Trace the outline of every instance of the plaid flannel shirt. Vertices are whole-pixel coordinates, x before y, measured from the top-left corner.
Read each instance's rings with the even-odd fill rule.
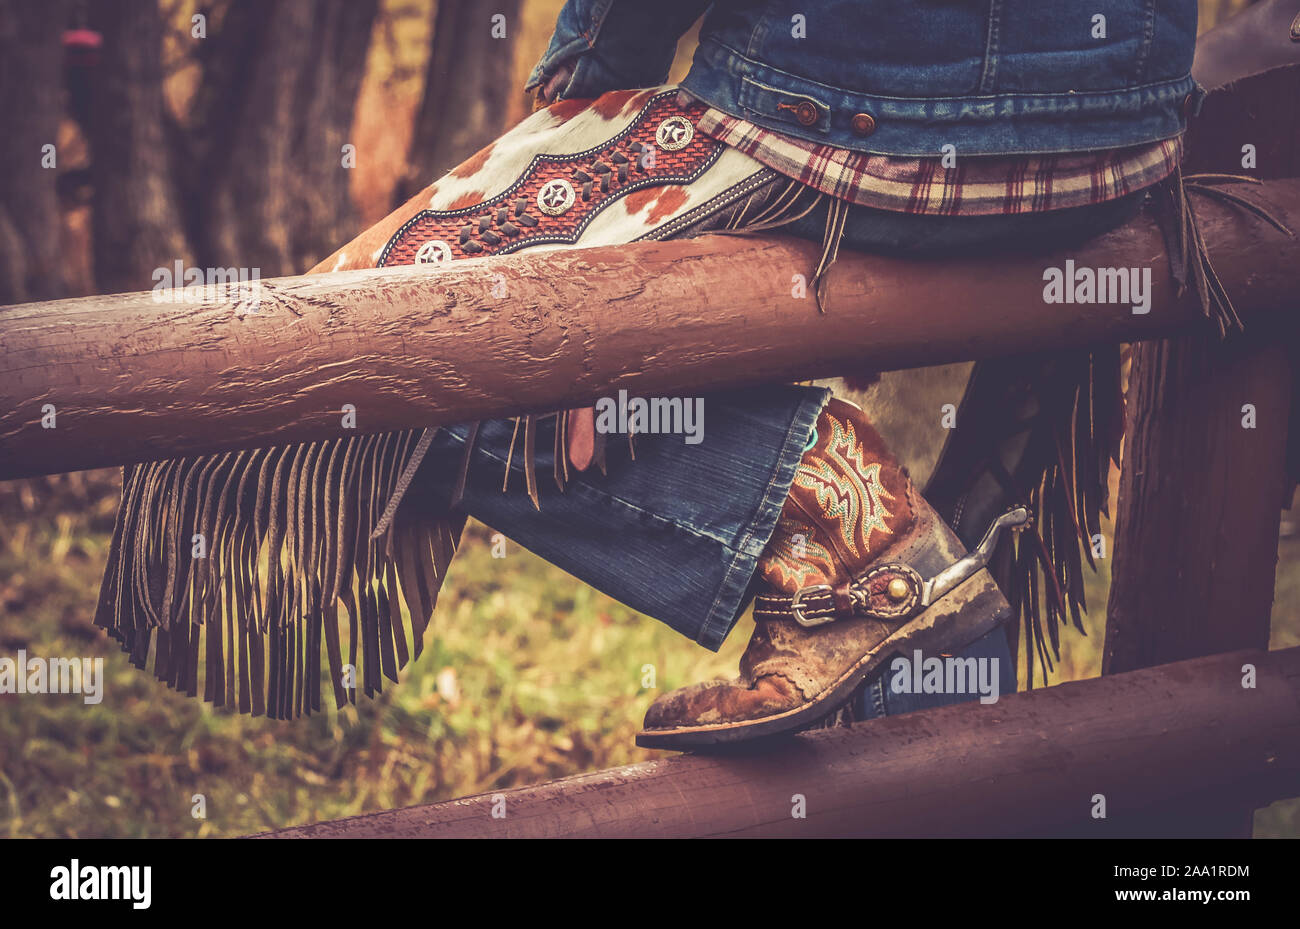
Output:
[[[742,151],[776,171],[827,194],[857,204],[889,211],[950,216],[1012,214],[1087,206],[1116,199],[1159,182],[1172,173],[1182,157],[1181,137],[1128,148],[1092,152],[1019,156],[961,156],[958,152],[948,168],[941,157],[901,157],[862,153],[806,141],[781,134],[711,108],[697,122],[700,132]]]

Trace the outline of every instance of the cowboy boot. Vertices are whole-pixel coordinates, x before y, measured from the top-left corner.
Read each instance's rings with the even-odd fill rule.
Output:
[[[1010,616],[1008,605],[984,565],[1001,528],[1027,524],[1028,510],[1019,507],[999,517],[971,555],[917,491],[859,407],[833,398],[819,416],[814,440],[800,462],[775,532],[758,564],[761,582],[767,589],[755,598],[755,631],[741,660],[738,680],[701,682],[661,696],[650,706],[636,744],[646,747],[680,749],[735,742],[799,730],[817,723],[849,700],[859,684],[896,652],[950,652],[984,635]]]

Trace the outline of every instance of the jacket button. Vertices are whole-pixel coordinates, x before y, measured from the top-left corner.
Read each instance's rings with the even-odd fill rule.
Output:
[[[867,136],[874,132],[876,127],[876,122],[872,116],[866,113],[858,113],[851,118],[851,127],[854,133],[859,136]]]
[[[817,123],[820,115],[816,106],[812,103],[808,101],[802,101],[795,107],[795,115],[798,122],[804,126],[811,126]]]

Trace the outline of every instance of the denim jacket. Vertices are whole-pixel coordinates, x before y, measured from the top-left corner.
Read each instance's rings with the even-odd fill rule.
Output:
[[[593,97],[609,90],[657,85],[666,81],[678,39],[703,12],[699,46],[683,87],[712,107],[785,134],[841,148],[890,155],[940,155],[951,145],[960,154],[1008,155],[1110,149],[1178,136],[1204,94],[1190,76],[1197,25],[1197,0],[863,0],[567,0],[546,53],[528,79],[529,88],[544,82],[565,60],[574,63],[574,73],[560,98]]]

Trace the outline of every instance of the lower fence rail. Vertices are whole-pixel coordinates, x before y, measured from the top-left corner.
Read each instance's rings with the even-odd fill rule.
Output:
[[[828,837],[1053,836],[1201,835],[1201,826],[1189,810],[1262,805],[1300,794],[1300,651],[1300,647],[1271,652],[1248,649],[1006,696],[993,704],[970,703],[810,733],[728,755],[681,755],[527,787],[275,831],[265,837],[512,837]]]

